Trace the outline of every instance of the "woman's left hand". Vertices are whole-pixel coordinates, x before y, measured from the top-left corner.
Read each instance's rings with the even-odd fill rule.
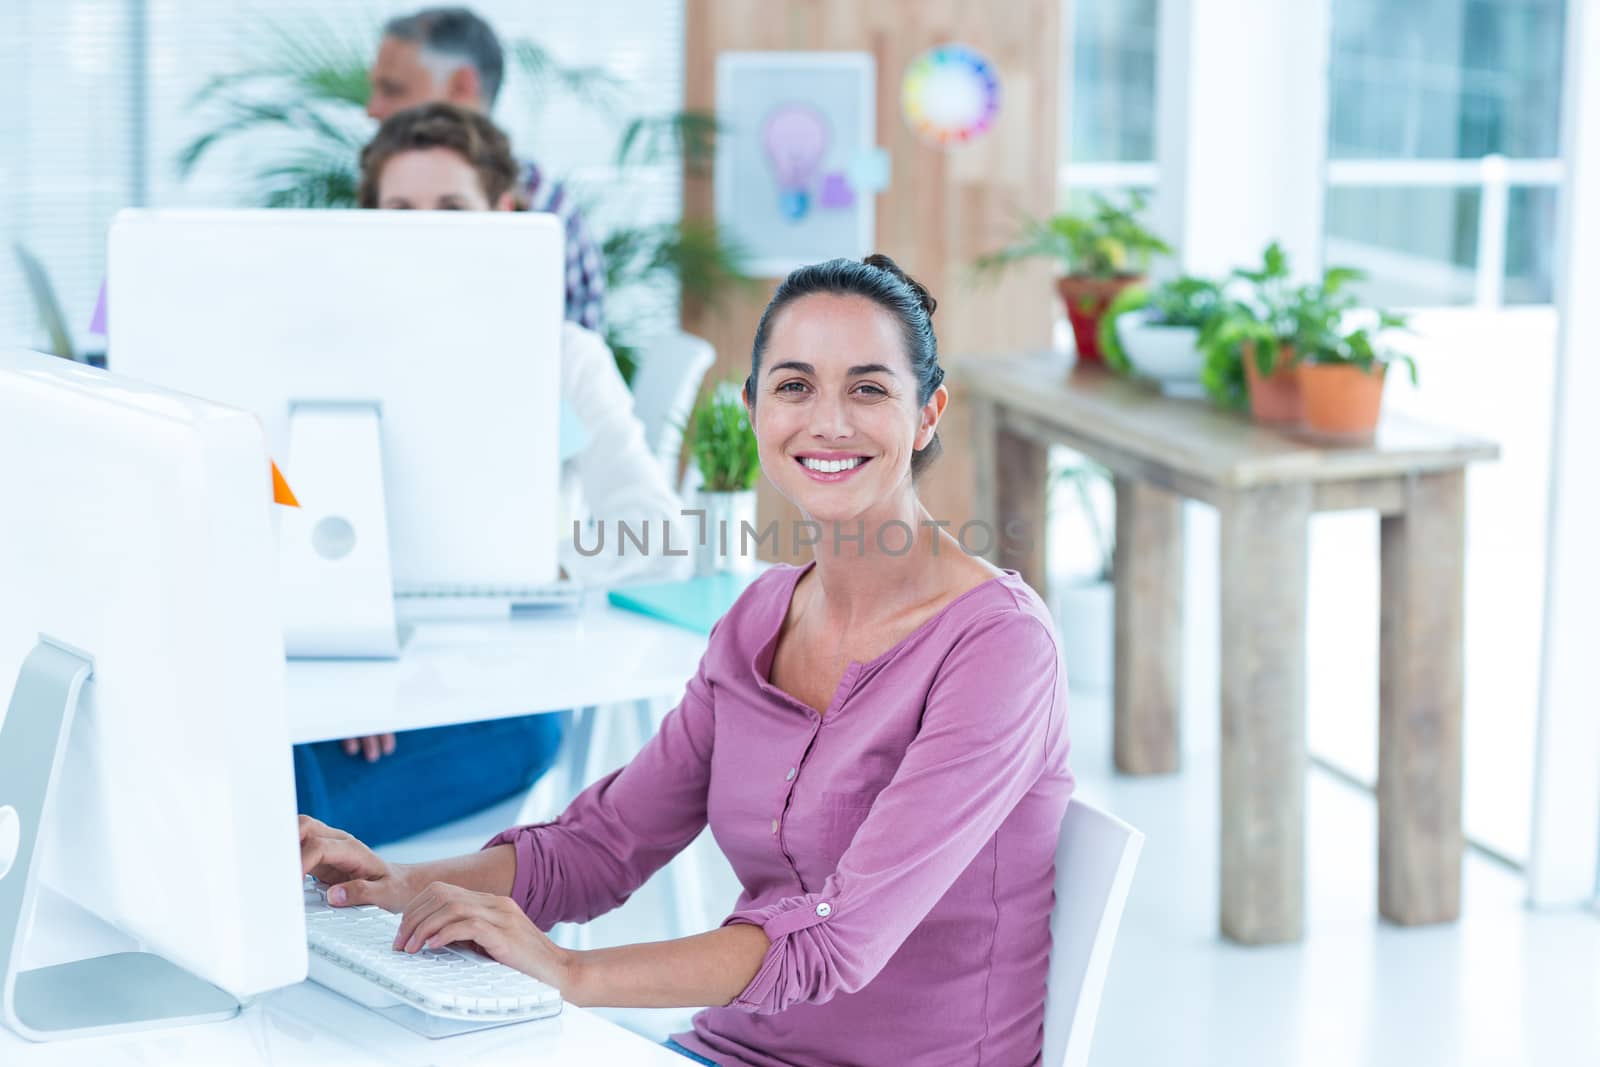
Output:
[[[554,944],[509,897],[473,891],[442,882],[429,883],[404,909],[394,947],[409,953],[463,942],[477,948],[493,959],[566,992],[574,955]]]

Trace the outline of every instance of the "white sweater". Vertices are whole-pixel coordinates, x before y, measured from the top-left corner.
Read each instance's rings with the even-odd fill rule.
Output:
[[[584,448],[561,465],[561,494],[567,510],[562,525],[559,558],[566,573],[587,585],[603,587],[632,581],[669,580],[688,576],[692,566],[690,558],[664,555],[662,540],[665,527],[672,526],[671,545],[674,551],[690,548],[679,500],[646,442],[644,428],[634,412],[632,395],[618,370],[608,347],[599,335],[569,321],[563,324],[561,359],[561,394],[589,436]],[[620,558],[617,522],[625,520],[634,531],[648,527],[648,554],[640,553],[630,541]],[[601,539],[597,522],[604,521],[603,552],[588,557],[579,553],[573,541],[573,518],[583,521],[582,544],[590,552]]]

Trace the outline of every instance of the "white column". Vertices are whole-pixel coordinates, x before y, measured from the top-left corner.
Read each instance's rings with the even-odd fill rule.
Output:
[[[1257,265],[1267,244],[1275,239],[1287,248],[1296,277],[1309,280],[1322,269],[1332,25],[1329,0],[1160,0],[1156,84],[1156,150],[1158,177],[1152,212],[1153,225],[1178,251],[1173,269],[1219,278],[1236,267]],[[1219,692],[1219,522],[1215,510],[1191,501],[1185,508],[1183,693],[1188,706]],[[1376,619],[1371,644],[1376,649]]]
[[[1553,425],[1544,636],[1531,855],[1528,871],[1530,901],[1537,905],[1569,905],[1594,898],[1600,858],[1600,680],[1594,665],[1600,646],[1600,497],[1595,493],[1594,458],[1600,454],[1600,421],[1592,415],[1600,399],[1600,305],[1593,297],[1600,288],[1600,67],[1584,60],[1600,55],[1600,8],[1580,2],[1568,5],[1562,151],[1565,166],[1558,231],[1556,298],[1560,316]]]
[[[1330,0],[1161,0],[1157,79],[1157,157],[1160,175],[1152,215],[1157,229],[1177,247],[1182,270],[1218,276],[1235,266],[1256,264],[1266,243],[1277,239],[1288,250],[1295,273],[1306,278],[1321,272],[1331,33]]]

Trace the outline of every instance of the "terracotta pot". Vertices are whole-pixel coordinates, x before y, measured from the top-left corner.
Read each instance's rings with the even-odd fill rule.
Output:
[[[1379,364],[1371,372],[1350,364],[1317,364],[1301,363],[1297,370],[1304,405],[1307,428],[1316,435],[1337,438],[1365,439],[1373,435],[1379,420],[1386,368]]]
[[[1245,342],[1241,350],[1245,371],[1252,415],[1257,422],[1277,424],[1300,424],[1304,419],[1304,410],[1299,381],[1295,371],[1292,347],[1288,343],[1280,346],[1278,358],[1271,374],[1264,376],[1259,371],[1253,343]]]
[[[1105,279],[1082,276],[1068,276],[1057,279],[1058,291],[1065,306],[1072,329],[1079,360],[1092,363],[1104,363],[1098,340],[1098,326],[1105,310],[1118,293],[1132,285],[1144,283],[1144,276],[1128,276]]]

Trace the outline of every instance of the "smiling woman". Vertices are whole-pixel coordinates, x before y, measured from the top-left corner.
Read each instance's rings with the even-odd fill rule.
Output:
[[[756,579],[712,631],[700,667],[658,732],[626,766],[586,789],[555,822],[506,830],[475,857],[397,869],[324,825],[303,825],[304,865],[327,881],[350,879],[338,901],[403,908],[400,948],[471,939],[497,959],[554,985],[574,1004],[660,1007],[708,1005],[677,1046],[717,1064],[1031,1063],[1040,1057],[1057,835],[1071,790],[1065,682],[1049,613],[1022,579],[966,553],[918,501],[914,473],[932,459],[947,398],[931,325],[932,297],[884,256],[803,267],[781,284],[758,329],[745,393],[765,475],[816,524],[834,523],[836,538],[805,567],[775,566]],[[558,949],[541,931],[558,922],[585,921],[620,904],[709,825],[744,890],[717,930],[676,940],[573,953]]]

